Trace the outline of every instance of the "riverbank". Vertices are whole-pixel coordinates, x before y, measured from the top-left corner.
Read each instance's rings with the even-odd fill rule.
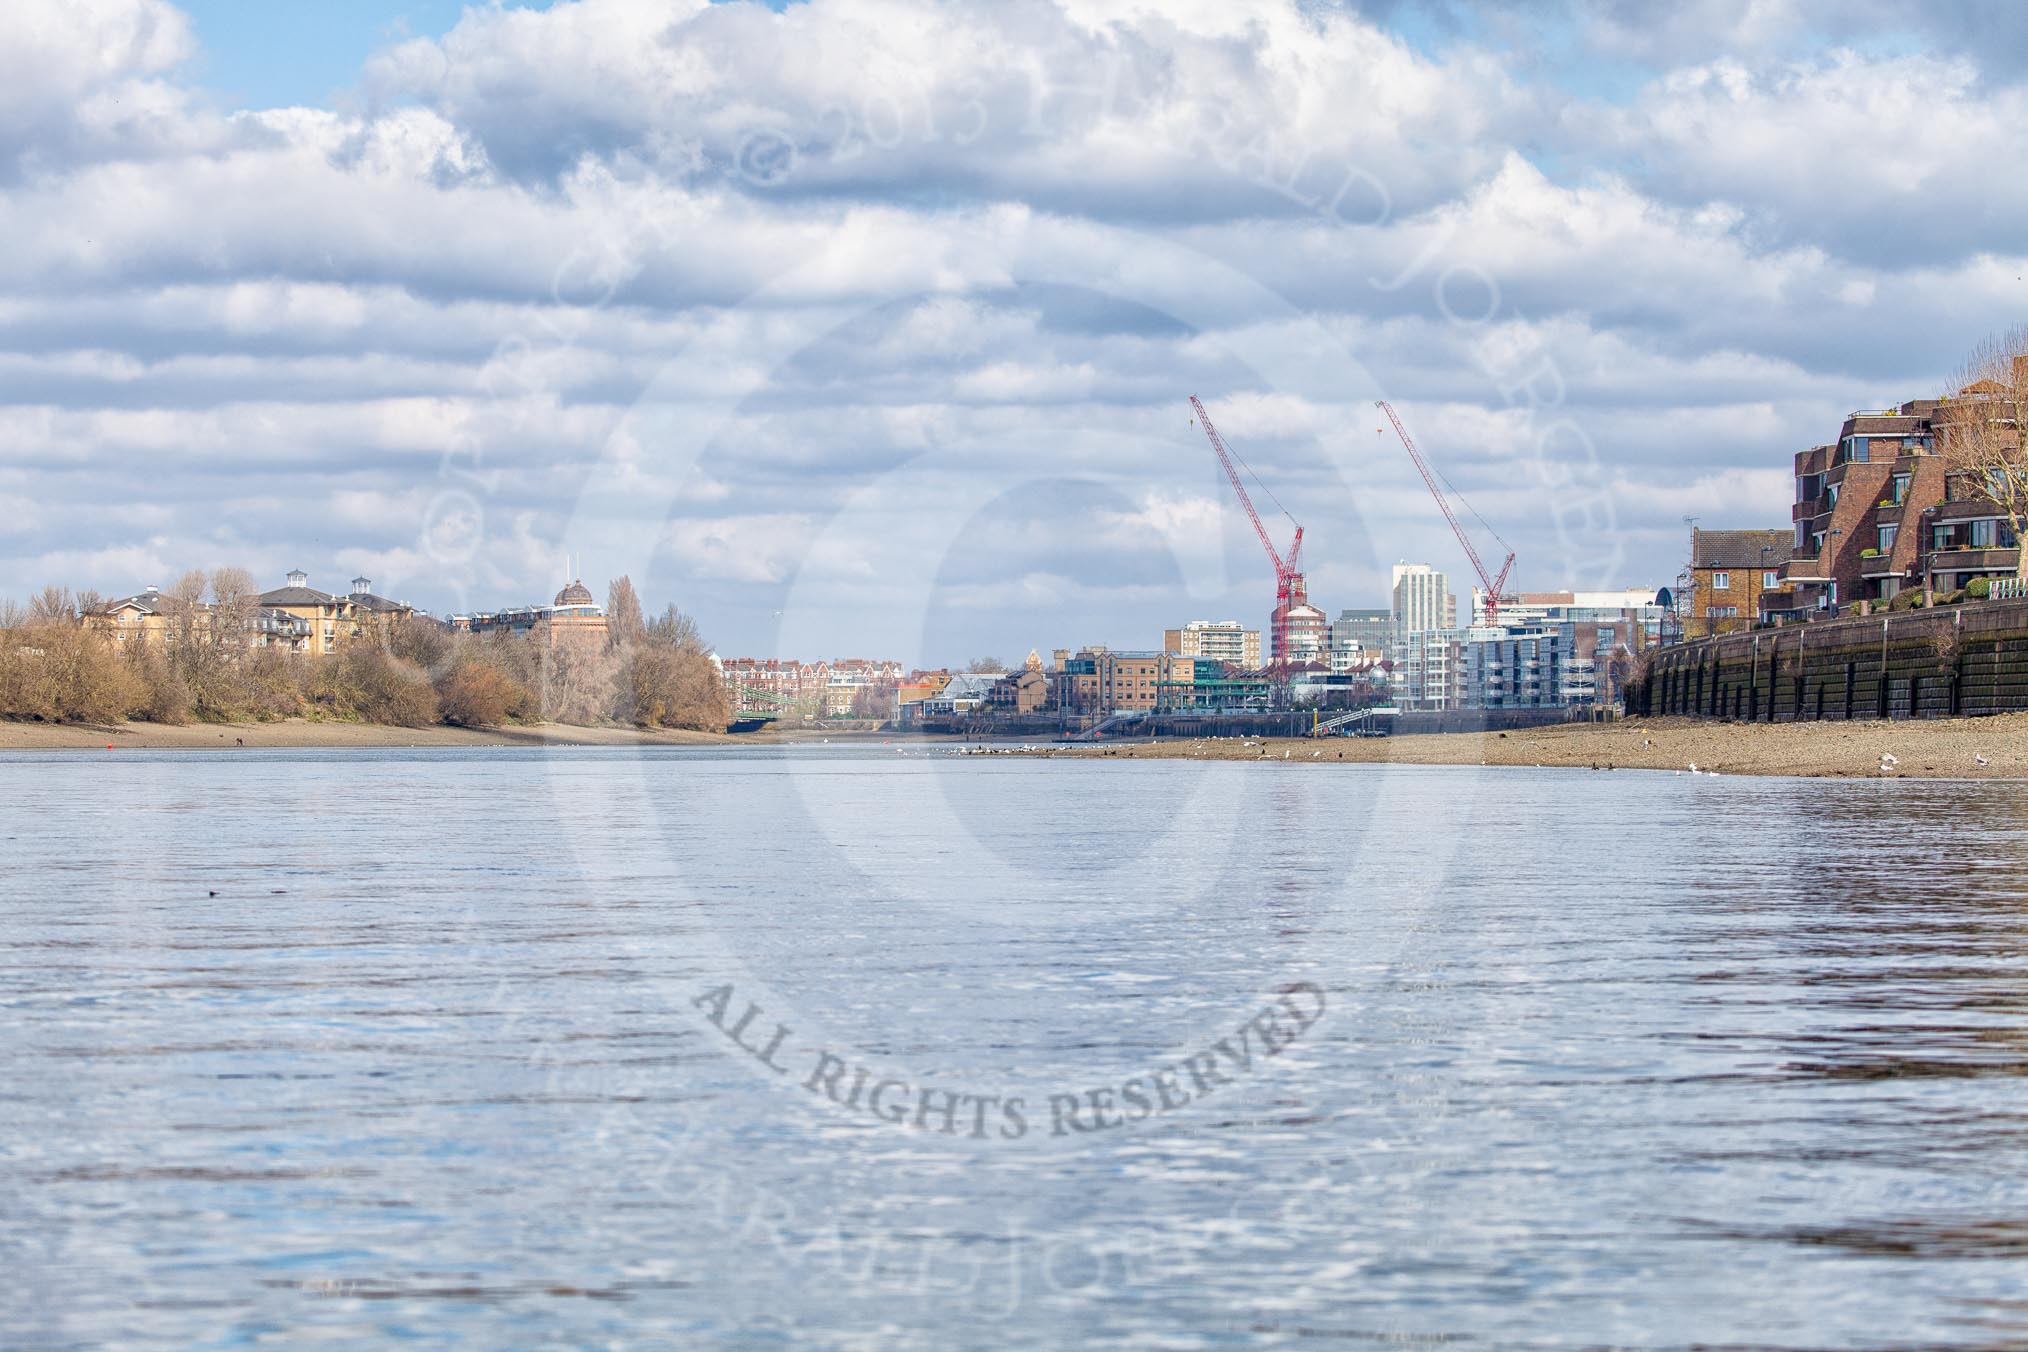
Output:
[[[1714,770],[1722,774],[1774,776],[2028,779],[2028,713],[1974,719],[1742,724],[1675,718],[1564,725],[1503,733],[1475,733],[1368,738],[1226,740],[1041,748],[1032,754],[1258,761],[1264,759],[1315,764],[1378,763],[1552,767],[1586,769]]]
[[[470,729],[441,725],[413,728],[370,724],[282,720],[266,723],[169,725],[138,722],[106,726],[66,725],[26,722],[0,722],[0,750],[223,749],[262,748],[319,749],[442,748],[486,746],[683,746],[748,742],[754,738],[704,732],[548,724]]]
[[[2028,779],[2028,713],[1974,719],[1741,725],[1679,718],[1563,725],[1521,731],[1365,738],[1213,740],[1070,745],[1035,744],[1001,753],[1094,758],[1272,760],[1311,764],[1378,763],[1682,770],[1692,766],[1725,774],[1976,779]],[[369,749],[516,746],[666,747],[904,740],[889,734],[792,729],[741,734],[548,724],[474,729],[441,726],[406,728],[380,725],[287,720],[240,725],[131,723],[108,727],[0,722],[0,751],[142,749]]]

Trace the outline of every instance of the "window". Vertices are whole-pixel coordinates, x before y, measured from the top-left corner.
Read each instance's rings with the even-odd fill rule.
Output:
[[[1881,555],[1887,555],[1893,548],[1898,532],[1898,524],[1886,524],[1878,527],[1878,549]]]
[[[1616,640],[1615,630],[1611,627],[1604,627],[1597,630],[1596,647],[1606,648],[1612,646]]]
[[[1778,588],[1780,579],[1778,570],[1764,570],[1761,575],[1762,587],[1769,590]]]
[[[1729,572],[1715,570],[1712,574],[1711,589],[1718,591],[1729,590],[1731,585]]]
[[[1827,490],[1827,498],[1830,506],[1835,507],[1838,500],[1842,484],[1830,484]]]
[[[1978,520],[1967,523],[1967,548],[1993,548],[1996,536],[1995,528],[1998,523],[1993,520]]]
[[[1716,619],[1728,619],[1737,618],[1739,614],[1739,607],[1730,605],[1708,607],[1707,618]]]
[[[1838,463],[1867,463],[1870,459],[1870,438],[1866,436],[1849,436],[1842,442],[1836,459]]]
[[[1906,502],[1911,476],[1907,474],[1897,474],[1892,477],[1889,497],[1892,503],[1897,506],[1902,505]]]

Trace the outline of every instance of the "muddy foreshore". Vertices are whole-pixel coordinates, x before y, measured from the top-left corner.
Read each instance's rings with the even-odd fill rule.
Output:
[[[1314,764],[1369,763],[1551,767],[1591,770],[1649,769],[1755,775],[2028,779],[2028,713],[1974,719],[1746,724],[1670,718],[1556,726],[1516,731],[1366,738],[1177,740],[1152,743],[1036,747],[1029,753],[1058,756],[1260,761]]]
[[[990,748],[997,753],[1079,758],[1190,759],[1316,764],[1387,763],[1403,764],[1717,771],[1722,774],[1979,779],[2028,778],[2028,713],[1975,719],[1744,724],[1672,718],[1564,725],[1518,731],[1367,738],[1177,740],[1088,744],[1002,743]],[[0,722],[0,751],[285,748],[644,747],[792,745],[798,742],[949,742],[900,734],[793,729],[740,735],[547,724],[473,729],[440,726],[409,728],[363,724],[287,720],[237,725],[128,723],[106,727]]]

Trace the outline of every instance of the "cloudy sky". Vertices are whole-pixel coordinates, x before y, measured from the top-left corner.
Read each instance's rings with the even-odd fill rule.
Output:
[[[1468,586],[1467,562],[1372,403],[1388,398],[1469,505],[1486,555],[1511,545],[1524,588],[1667,584],[1684,558],[1687,528],[1787,524],[1787,456],[1832,436],[1846,411],[1932,394],[1976,338],[2028,317],[2028,177],[2019,166],[2028,99],[2028,7],[2002,0],[1921,7],[1869,0],[1566,0],[1566,4],[1134,0],[592,0],[521,6],[373,0],[306,6],[214,0],[11,0],[0,69],[0,595],[54,581],[118,593],[223,563],[336,589],[353,575],[438,612],[547,598],[570,566],[595,584],[628,571],[652,604],[679,603],[726,654],[887,655],[931,663],[1092,642],[1141,647],[1190,617],[1265,619],[1273,574],[1187,409],[1195,392],[1245,459],[1278,547],[1300,520],[1313,599],[1328,608],[1382,605],[1392,561],[1430,561]]]

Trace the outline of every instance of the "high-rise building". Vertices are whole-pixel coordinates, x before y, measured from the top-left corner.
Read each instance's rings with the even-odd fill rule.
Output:
[[[1404,634],[1453,629],[1456,625],[1456,597],[1447,591],[1447,576],[1425,564],[1399,563],[1392,568],[1392,611],[1396,629]]]
[[[1392,570],[1392,632],[1390,650],[1393,666],[1391,681],[1396,701],[1406,708],[1443,710],[1459,707],[1461,666],[1458,648],[1456,598],[1448,590],[1446,575],[1425,564],[1399,563]]]
[[[1261,630],[1246,628],[1237,620],[1220,621],[1192,620],[1180,629],[1164,630],[1164,651],[1184,657],[1217,659],[1251,671],[1260,669],[1262,655]]]

